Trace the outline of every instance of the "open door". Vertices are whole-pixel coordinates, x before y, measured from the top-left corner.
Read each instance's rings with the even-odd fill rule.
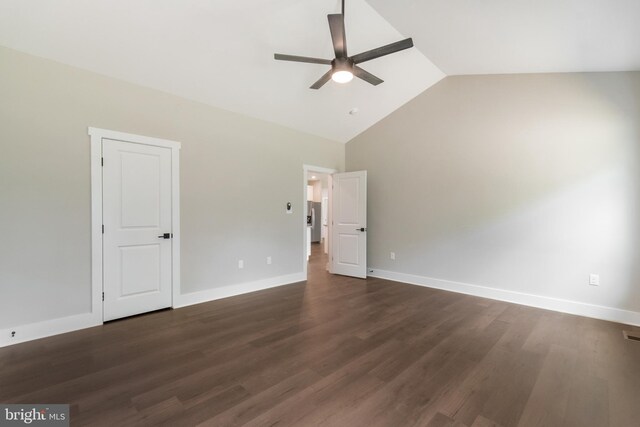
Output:
[[[367,260],[366,254],[367,242],[367,200],[366,196],[367,190],[367,171],[359,171],[355,172],[332,174],[331,215],[332,224],[331,229],[331,273],[361,278],[366,278]]]

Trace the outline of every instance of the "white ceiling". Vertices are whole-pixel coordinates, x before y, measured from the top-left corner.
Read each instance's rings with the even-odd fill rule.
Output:
[[[443,71],[448,75],[556,72],[611,71],[640,70],[640,0],[402,0],[367,0],[370,4],[400,31],[413,37],[416,46]]]
[[[333,59],[327,13],[340,13],[339,0],[181,0],[19,0],[0,0],[0,45],[135,83],[342,142],[346,142],[445,76],[418,49],[411,49],[363,64],[363,68],[384,79],[385,83],[375,87],[357,79],[350,84],[340,85],[331,81],[318,91],[307,88],[330,68],[323,65],[282,62],[273,60],[274,52]],[[405,38],[363,0],[347,0],[346,27],[349,53],[354,54]],[[360,110],[356,116],[347,114],[354,106]]]
[[[376,88],[358,79],[343,86],[330,81],[319,92],[307,88],[329,69],[322,65],[274,61],[273,53],[333,58],[326,14],[340,12],[339,0],[56,0],[0,0],[0,45],[265,120],[338,141],[347,142],[446,75],[467,74],[640,70],[640,0],[347,0],[346,24],[349,53],[354,54],[411,36],[418,47],[364,63],[363,67],[386,81]],[[356,106],[359,111],[356,116],[347,113]]]

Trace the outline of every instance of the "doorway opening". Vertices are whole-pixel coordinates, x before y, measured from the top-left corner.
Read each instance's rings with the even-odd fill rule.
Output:
[[[330,195],[331,175],[337,171],[330,169],[305,165],[303,169],[303,186],[304,190],[303,217],[304,221],[303,256],[303,270],[306,277],[309,272],[318,269],[322,271],[328,270],[329,253],[331,249],[330,242]]]
[[[303,243],[303,275],[308,280],[308,267],[314,253],[328,257],[322,270],[331,273],[365,279],[367,274],[367,170],[341,173],[330,169],[305,165],[303,169],[303,200],[310,200],[303,204],[303,219],[302,223]],[[326,207],[324,220],[322,214],[322,206],[323,192]],[[327,192],[323,191],[322,183],[325,175]],[[319,245],[323,249],[314,251],[314,241]],[[323,237],[323,222],[326,227]],[[323,252],[326,243],[327,253]],[[320,228],[313,230],[314,226]]]

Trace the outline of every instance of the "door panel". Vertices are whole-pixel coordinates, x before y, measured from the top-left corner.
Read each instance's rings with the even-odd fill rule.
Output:
[[[172,300],[171,280],[172,275],[171,240],[158,237],[171,232],[171,149],[104,139],[103,144],[103,208],[104,236],[103,240],[104,302],[104,321],[111,320],[171,306]]]
[[[359,257],[358,244],[360,239],[359,236],[351,234],[340,234],[338,237],[340,250],[338,253],[338,263],[345,265],[349,265],[356,266],[359,264]]]
[[[123,228],[148,227],[157,228],[160,224],[160,214],[161,210],[160,201],[161,186],[160,173],[160,156],[154,155],[121,151],[120,155],[121,165],[121,186],[122,202],[121,211]]]
[[[161,259],[161,244],[120,247],[122,278],[120,296],[121,298],[129,296],[159,292],[161,288],[161,267],[160,263]]]
[[[340,210],[338,216],[340,219],[340,223],[344,225],[357,225],[360,223],[359,210],[359,206],[360,200],[359,191],[360,177],[342,177],[340,181],[339,201],[338,205]]]
[[[346,173],[334,174],[332,180],[333,184],[332,193],[333,202],[331,207],[332,211],[332,240],[331,269],[333,273],[362,278],[366,278],[366,246],[367,242],[366,225],[367,220],[366,213],[366,191],[367,175],[366,171],[359,171]]]

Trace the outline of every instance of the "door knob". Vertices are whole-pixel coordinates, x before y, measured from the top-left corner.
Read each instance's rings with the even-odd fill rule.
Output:
[[[163,235],[159,235],[158,238],[167,239],[173,238],[172,237],[172,233],[164,233]]]
[[[364,228],[359,228],[355,230],[358,231],[365,232],[367,229],[363,227]]]

